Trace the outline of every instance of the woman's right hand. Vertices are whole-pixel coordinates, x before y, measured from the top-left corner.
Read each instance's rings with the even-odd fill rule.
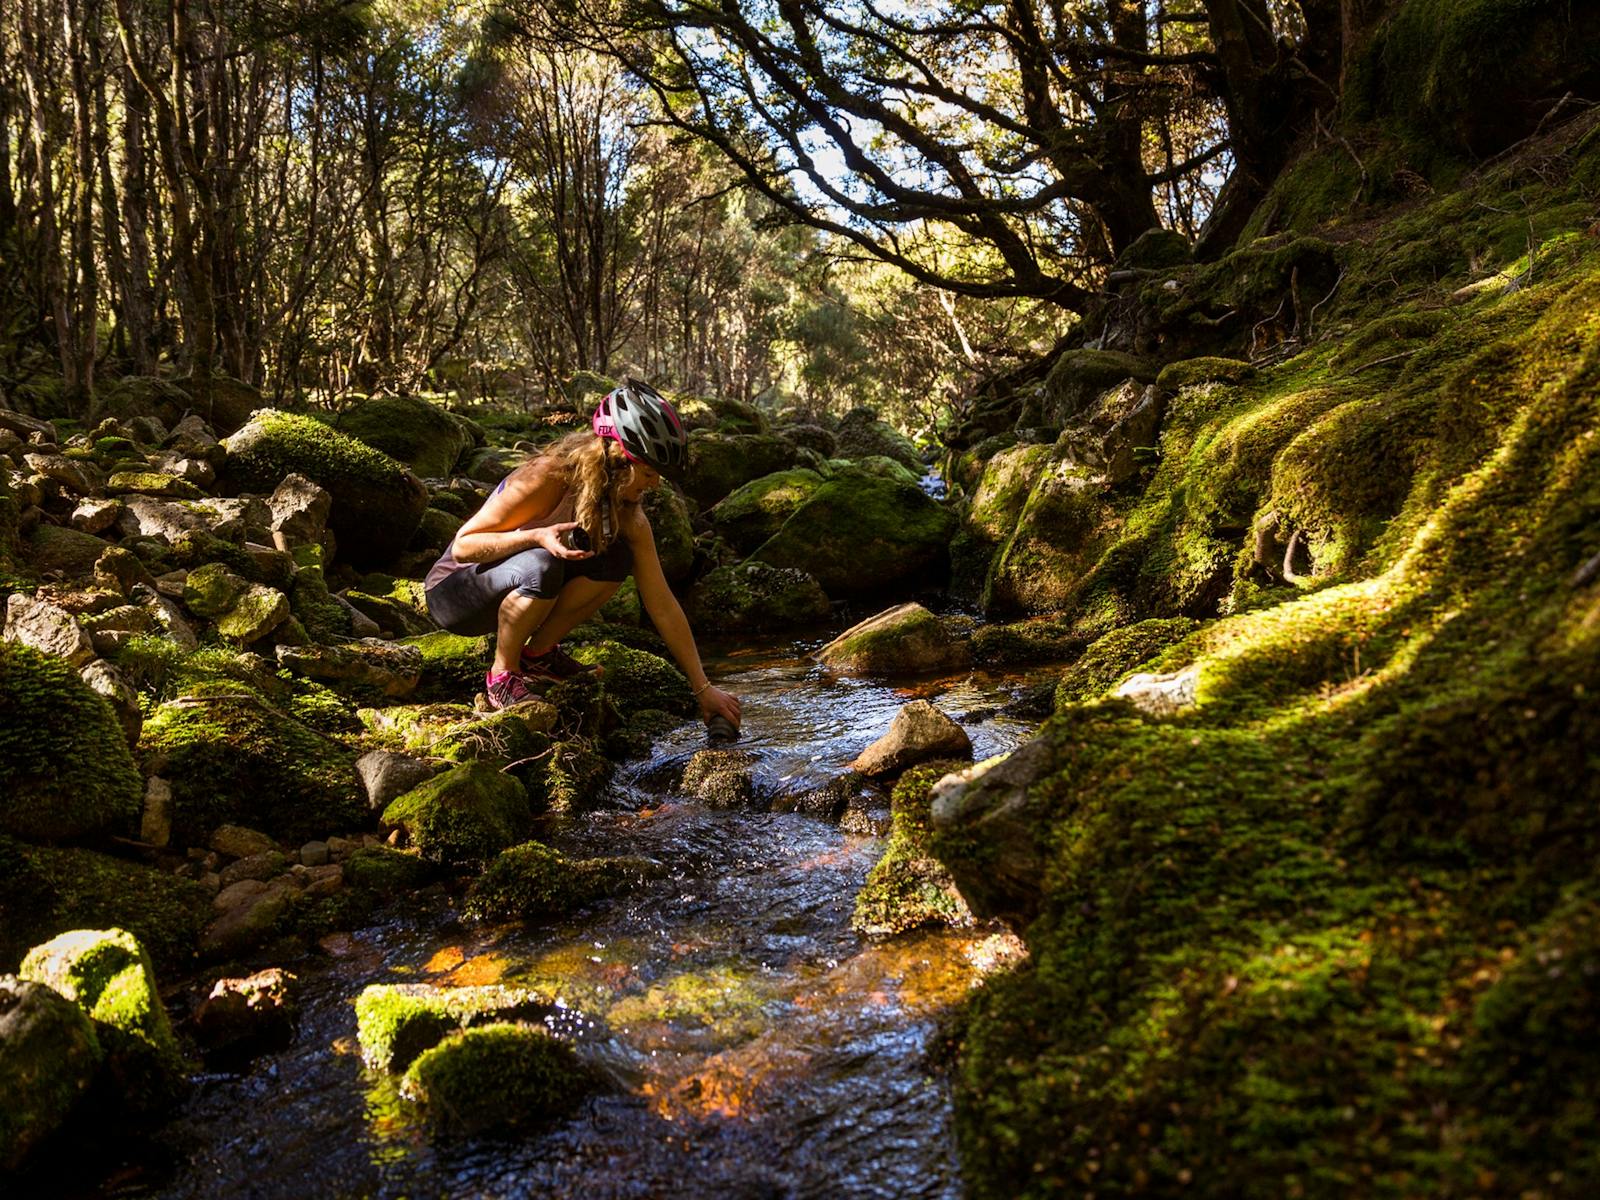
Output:
[[[565,532],[580,527],[580,522],[573,521],[558,523],[540,528],[536,533],[538,544],[559,559],[572,560],[582,560],[593,556],[593,551],[572,549],[563,544],[560,539]]]

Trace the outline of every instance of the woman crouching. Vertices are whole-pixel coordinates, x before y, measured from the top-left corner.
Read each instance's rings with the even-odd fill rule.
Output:
[[[426,599],[432,618],[445,630],[466,636],[497,633],[494,662],[485,679],[490,707],[500,709],[528,698],[527,677],[559,681],[591,670],[562,651],[559,640],[598,610],[632,572],[643,606],[689,681],[705,719],[719,715],[739,725],[739,700],[709,683],[684,613],[665,579],[641,498],[665,477],[679,481],[687,464],[687,436],[672,405],[646,384],[631,379],[603,399],[592,416],[592,430],[570,434],[509,474],[461,529],[426,579]]]

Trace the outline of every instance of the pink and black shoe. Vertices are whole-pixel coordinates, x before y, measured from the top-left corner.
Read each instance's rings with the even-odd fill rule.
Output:
[[[533,694],[527,687],[522,676],[514,672],[496,672],[492,671],[486,674],[485,691],[490,709],[496,710],[504,709],[532,698]]]
[[[558,682],[593,673],[603,673],[598,665],[584,664],[572,658],[558,644],[546,652],[535,655],[525,647],[521,653],[520,664],[523,674],[528,677]]]

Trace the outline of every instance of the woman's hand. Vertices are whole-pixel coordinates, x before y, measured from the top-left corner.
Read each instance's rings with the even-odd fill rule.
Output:
[[[712,685],[708,687],[698,695],[697,700],[700,706],[702,719],[706,720],[715,715],[721,715],[738,728],[742,723],[740,703],[736,697]]]
[[[581,560],[594,556],[592,551],[571,549],[562,543],[560,539],[565,532],[580,527],[578,522],[563,522],[540,528],[536,533],[538,544],[558,559],[573,560]]]

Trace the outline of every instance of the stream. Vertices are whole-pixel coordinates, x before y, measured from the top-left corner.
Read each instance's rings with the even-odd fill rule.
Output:
[[[943,1014],[988,972],[1006,967],[1020,951],[1014,939],[989,929],[923,931],[877,944],[850,930],[854,896],[884,848],[883,837],[849,834],[813,816],[710,809],[663,788],[674,764],[705,744],[698,723],[661,737],[648,760],[623,765],[602,811],[546,823],[534,834],[570,855],[644,855],[664,865],[663,876],[563,921],[490,927],[462,921],[444,888],[429,889],[369,929],[323,939],[323,955],[290,966],[303,980],[301,1027],[291,1048],[256,1060],[244,1073],[202,1076],[193,1096],[142,1153],[102,1171],[82,1195],[196,1198],[344,1196],[407,1197],[952,1197],[961,1194],[948,1088],[928,1059]],[[376,982],[556,983],[567,1008],[555,1025],[612,1083],[565,1118],[513,1140],[435,1137],[388,1079],[361,1065],[352,999]],[[707,657],[713,676],[745,705],[744,748],[759,754],[761,780],[787,791],[824,781],[884,730],[907,699],[924,696],[965,724],[979,759],[1014,748],[1033,726],[994,711],[1015,696],[1020,677],[965,673],[898,688],[880,680],[831,676],[802,655],[813,645],[784,644]]]

